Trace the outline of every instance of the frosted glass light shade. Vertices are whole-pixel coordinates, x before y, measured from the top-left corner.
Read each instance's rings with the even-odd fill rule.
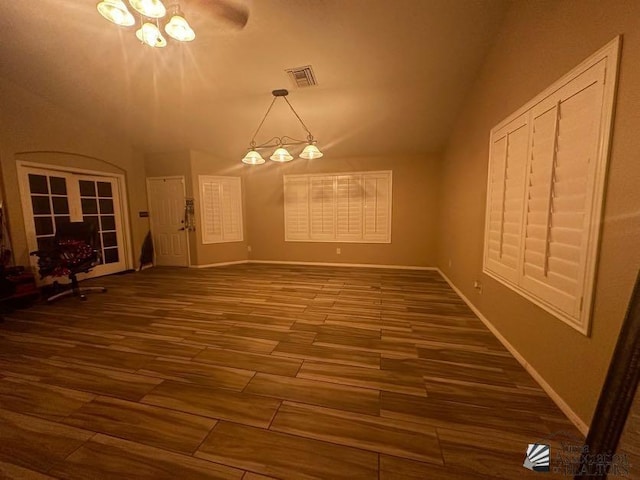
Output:
[[[165,30],[167,34],[176,40],[180,41],[187,42],[191,41],[195,39],[195,33],[187,21],[183,16],[177,14],[172,16],[169,22],[165,26]]]
[[[142,26],[136,33],[137,38],[142,42],[152,47],[165,47],[167,44],[166,39],[162,35],[160,31],[156,25],[149,22],[145,22]]]
[[[164,5],[161,0],[129,0],[130,5],[138,12],[143,15],[150,18],[163,18],[166,14],[166,9]]]
[[[300,158],[307,159],[312,159],[319,158],[323,156],[323,153],[314,145],[312,144],[308,144],[303,150],[300,154]]]
[[[243,163],[251,165],[258,165],[263,164],[265,163],[265,159],[258,152],[254,150],[250,150],[242,160]]]
[[[278,147],[270,157],[271,160],[274,161],[283,163],[286,162],[293,160],[293,158],[290,154],[285,148],[281,147],[279,149]]]
[[[107,20],[117,25],[124,26],[131,26],[135,24],[135,19],[132,14],[131,14],[122,0],[104,0],[97,4],[97,10]]]

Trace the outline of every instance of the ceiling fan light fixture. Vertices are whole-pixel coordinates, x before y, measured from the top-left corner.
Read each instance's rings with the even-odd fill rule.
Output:
[[[249,150],[249,151],[246,155],[242,160],[243,163],[250,165],[258,165],[263,164],[265,163],[265,159],[260,155],[260,153],[255,150]]]
[[[166,14],[166,9],[164,5],[161,0],[129,0],[130,5],[138,12],[146,17],[155,19],[164,17]]]
[[[288,162],[292,160],[293,160],[293,156],[283,147],[278,147],[270,157],[270,160],[282,163]]]
[[[300,154],[299,157],[305,159],[309,160],[319,158],[323,156],[323,154],[313,143],[309,143],[303,150]]]
[[[181,12],[176,12],[165,26],[166,33],[171,37],[176,40],[184,42],[189,42],[195,40],[195,33]]]
[[[132,14],[131,14],[122,0],[104,0],[97,4],[97,10],[104,18],[113,23],[120,26],[131,26],[135,24],[135,19]]]
[[[144,22],[140,29],[136,31],[136,35],[139,40],[143,43],[152,47],[156,47],[161,48],[167,45],[166,39],[162,35],[158,27],[154,24],[150,22]]]

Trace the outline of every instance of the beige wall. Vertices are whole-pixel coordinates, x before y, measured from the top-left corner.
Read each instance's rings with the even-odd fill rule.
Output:
[[[104,172],[123,174],[126,180],[132,242],[133,268],[137,265],[143,240],[148,230],[148,220],[138,217],[138,211],[147,209],[142,155],[113,133],[87,124],[80,118],[7,81],[0,79],[0,97],[3,103],[0,112],[0,161],[9,228],[16,264],[28,265],[29,257],[20,194],[18,187],[17,160],[71,167]]]
[[[425,266],[435,266],[437,178],[437,156],[398,156],[336,159],[327,155],[321,159],[314,161],[297,160],[283,165],[270,162],[260,166],[245,166],[246,216],[252,252],[249,257],[253,260],[268,260]],[[283,174],[351,172],[375,170],[393,170],[392,244],[382,244],[287,242],[284,239]],[[336,254],[337,247],[341,248],[341,255]]]
[[[443,159],[438,259],[438,265],[566,402],[587,425],[592,416],[640,262],[640,164],[637,159],[640,149],[640,61],[640,2],[613,0],[535,1],[514,2],[474,87],[467,98]],[[620,33],[624,34],[617,104],[609,169],[591,336],[586,337],[482,273],[482,254],[489,134],[489,129]],[[483,281],[484,289],[481,295],[471,287],[475,279]]]

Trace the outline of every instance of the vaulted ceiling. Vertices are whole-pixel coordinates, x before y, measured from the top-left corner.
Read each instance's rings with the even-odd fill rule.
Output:
[[[289,99],[309,127],[326,155],[340,156],[441,151],[467,91],[475,79],[508,5],[503,0],[255,0],[245,3],[251,13],[244,29],[236,29],[215,17],[215,0],[181,0],[182,8],[197,34],[195,42],[155,49],[139,44],[133,28],[118,27],[105,21],[96,10],[97,0],[21,0],[0,2],[0,75],[101,127],[124,134],[134,146],[148,153],[190,149],[212,152],[233,159],[243,157],[249,141],[272,98],[272,89],[289,88]],[[257,141],[279,134],[302,138],[306,135],[282,102],[278,102]],[[304,89],[294,89],[284,69],[311,64],[320,85]]]

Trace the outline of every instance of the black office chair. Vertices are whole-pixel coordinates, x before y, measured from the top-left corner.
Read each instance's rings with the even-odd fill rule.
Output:
[[[98,249],[98,233],[93,223],[87,222],[70,222],[61,224],[57,227],[52,248],[35,251],[30,254],[38,256],[38,265],[41,278],[49,276],[56,277],[68,276],[71,282],[71,288],[47,298],[48,303],[63,297],[72,295],[77,296],[82,300],[86,300],[86,292],[106,292],[106,288],[96,286],[80,288],[77,278],[77,274],[89,272],[92,268],[100,263],[100,253]]]

